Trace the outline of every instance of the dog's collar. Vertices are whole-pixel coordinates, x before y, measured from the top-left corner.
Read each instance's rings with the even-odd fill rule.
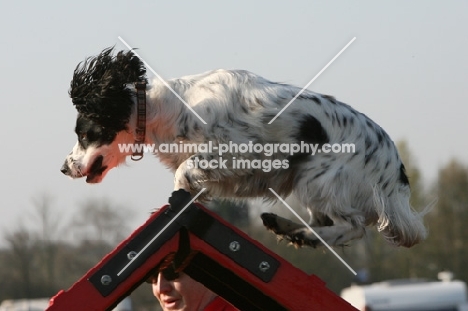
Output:
[[[135,145],[143,144],[145,140],[146,126],[146,82],[136,82],[135,84],[137,99],[137,121],[135,134]],[[141,160],[143,157],[143,148],[135,148],[135,150],[131,157],[132,160],[137,161]]]

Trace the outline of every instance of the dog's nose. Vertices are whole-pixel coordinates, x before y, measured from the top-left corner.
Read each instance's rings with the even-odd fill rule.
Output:
[[[65,159],[65,163],[62,166],[60,170],[62,173],[68,176],[70,175],[71,171],[66,160]]]

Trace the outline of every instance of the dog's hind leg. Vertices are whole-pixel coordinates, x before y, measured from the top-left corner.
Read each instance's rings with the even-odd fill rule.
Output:
[[[289,241],[296,246],[301,246],[305,245],[315,247],[323,245],[322,241],[317,236],[317,235],[327,244],[331,246],[342,246],[352,240],[361,238],[364,234],[365,231],[364,226],[355,225],[345,222],[339,222],[329,226],[316,227],[318,226],[311,227],[314,232],[305,226],[296,223],[271,213],[265,213],[261,215],[264,225],[280,237]]]

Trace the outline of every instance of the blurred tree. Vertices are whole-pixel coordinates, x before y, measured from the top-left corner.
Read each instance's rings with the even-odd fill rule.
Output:
[[[56,279],[56,272],[57,256],[61,245],[59,242],[62,235],[61,224],[61,215],[52,207],[52,197],[46,194],[44,194],[31,200],[34,206],[36,217],[39,220],[35,222],[38,226],[38,234],[36,234],[39,260],[40,260],[40,269],[36,271],[36,275],[42,272],[44,274],[44,278],[41,284],[45,292],[53,292],[58,290]]]
[[[468,173],[466,167],[456,160],[452,160],[444,167],[439,172],[438,181],[436,186],[436,190],[438,195],[438,201],[434,211],[430,219],[431,233],[429,241],[435,246],[431,254],[433,258],[436,258],[436,266],[438,270],[448,269],[454,272],[457,277],[468,281],[468,272],[464,265],[468,254],[466,238],[468,231],[466,224],[468,220]]]
[[[72,225],[63,222],[62,215],[53,208],[51,197],[45,194],[31,199],[34,210],[32,217],[26,217],[18,223],[13,231],[4,233],[6,247],[0,250],[0,301],[7,299],[40,298],[53,296],[61,289],[67,289],[92,267],[102,259],[103,255],[115,247],[117,242],[128,235],[130,231],[128,224],[130,212],[123,207],[113,205],[106,200],[87,200],[76,217]],[[73,243],[68,242],[63,238],[66,227],[67,234],[75,238]],[[31,224],[24,225],[26,220],[31,220]],[[154,300],[151,309],[146,310],[154,310]]]
[[[8,273],[10,277],[10,287],[12,298],[30,298],[34,297],[32,281],[33,283],[34,257],[36,251],[35,244],[34,235],[22,225],[19,225],[17,230],[6,234],[5,239],[8,245],[10,251],[6,254],[4,267],[8,267]]]
[[[80,235],[80,240],[88,240],[89,242],[93,241],[97,243],[101,243],[113,245],[119,242],[129,234],[131,230],[128,226],[128,222],[131,218],[132,214],[127,208],[113,203],[106,199],[89,199],[80,205],[80,209],[73,221],[74,227],[78,230],[77,234]]]
[[[228,200],[216,199],[207,203],[207,208],[208,208],[216,213],[221,217],[234,226],[241,228],[245,228],[249,226],[250,222],[249,213],[249,204],[245,201],[234,201]]]

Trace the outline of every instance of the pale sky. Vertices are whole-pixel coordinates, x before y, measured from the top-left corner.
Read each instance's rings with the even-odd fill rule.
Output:
[[[79,203],[89,198],[107,198],[117,204],[128,206],[135,214],[131,225],[136,228],[147,218],[149,210],[164,205],[173,188],[173,177],[156,158],[148,155],[140,162],[128,162],[128,166],[112,170],[100,185],[87,185],[84,180],[71,180],[60,173],[59,169],[77,139],[73,131],[76,112],[67,93],[75,66],[86,57],[97,54],[104,48],[115,45],[116,49],[126,49],[117,37],[122,36],[164,78],[168,79],[220,68],[249,70],[271,80],[304,86],[355,36],[354,43],[308,88],[316,92],[332,95],[367,115],[383,127],[395,141],[406,139],[428,185],[435,180],[439,168],[455,157],[468,164],[468,140],[464,137],[468,131],[466,94],[468,71],[468,1],[294,1],[186,1],[83,1],[3,1],[0,12],[1,58],[0,82],[2,86],[0,113],[2,120],[1,142],[2,153],[0,237],[6,230],[14,230],[19,222],[32,223],[32,199],[46,193],[54,199],[54,206],[65,218],[73,215]]]

